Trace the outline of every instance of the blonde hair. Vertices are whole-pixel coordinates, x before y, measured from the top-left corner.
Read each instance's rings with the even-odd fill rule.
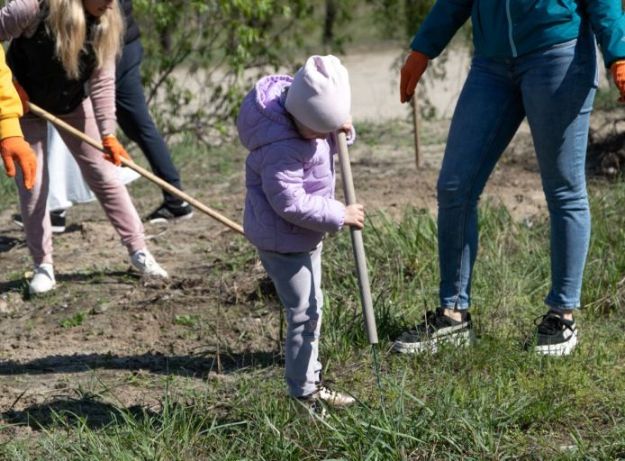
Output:
[[[49,12],[46,21],[49,29],[55,41],[55,53],[61,62],[69,78],[77,79],[81,77],[80,72],[80,53],[84,50],[87,41],[91,42],[95,53],[97,68],[101,68],[108,60],[113,58],[120,53],[124,29],[124,22],[117,0],[113,1],[113,7],[101,16],[98,23],[92,28],[92,37],[87,37],[87,22],[82,0],[48,0]]]

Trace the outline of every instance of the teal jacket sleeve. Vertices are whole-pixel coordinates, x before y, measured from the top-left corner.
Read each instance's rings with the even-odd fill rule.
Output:
[[[437,0],[433,7],[425,19],[412,41],[410,49],[421,52],[430,58],[435,58],[442,52],[457,31],[470,17],[473,4],[473,0]]]
[[[620,59],[625,59],[625,15],[620,0],[584,0],[585,10],[602,51],[606,67],[610,67],[613,62]]]

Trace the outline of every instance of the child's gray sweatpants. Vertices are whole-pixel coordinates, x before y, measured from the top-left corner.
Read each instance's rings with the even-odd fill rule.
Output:
[[[285,345],[286,360],[285,367],[285,376],[290,396],[299,397],[310,394],[316,390],[322,366],[318,359],[319,338],[322,314],[323,296],[321,288],[321,260],[322,244],[312,251],[300,253],[281,253],[259,250],[261,262],[271,278],[286,312],[287,330]]]

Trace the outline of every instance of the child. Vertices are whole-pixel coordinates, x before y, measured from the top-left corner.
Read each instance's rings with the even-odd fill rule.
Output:
[[[320,381],[321,363],[317,360],[323,298],[320,286],[322,240],[325,233],[338,231],[345,225],[362,228],[364,224],[364,210],[361,204],[346,206],[334,199],[335,172],[333,155],[336,151],[335,131],[342,130],[352,133],[350,110],[351,97],[347,71],[335,56],[311,56],[295,76],[271,75],[260,79],[242,103],[237,123],[240,139],[250,153],[246,162],[246,195],[244,226],[246,236],[257,248],[263,265],[272,279],[286,312],[287,323],[285,376],[290,395],[304,402],[313,410],[321,409],[320,400],[337,407],[354,403],[353,397],[326,389]]]
[[[123,21],[117,0],[14,0],[0,9],[0,40],[12,40],[6,57],[23,100],[30,98],[33,102],[93,138],[100,137],[107,152],[108,163],[98,150],[68,134],[60,133],[64,141],[74,156],[89,186],[94,192],[129,253],[132,266],[144,275],[167,277],[167,272],[159,266],[146,247],[143,226],[126,189],[116,176],[114,164],[119,165],[122,157],[128,158],[128,154],[115,137],[115,60],[121,46]],[[47,122],[27,113],[20,121],[26,138],[36,152],[38,167],[35,186],[29,192],[18,182],[20,203],[27,243],[35,264],[35,274],[29,285],[30,294],[41,294],[55,288],[52,253],[51,225],[46,203],[49,179],[45,158],[47,134]]]

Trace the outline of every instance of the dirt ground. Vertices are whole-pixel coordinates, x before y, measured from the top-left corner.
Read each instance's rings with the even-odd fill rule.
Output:
[[[0,257],[3,269],[0,293],[0,423],[50,422],[54,411],[68,410],[82,416],[111,418],[103,401],[121,408],[157,408],[165,388],[203,389],[213,379],[229,379],[242,368],[277,364],[279,312],[277,303],[265,304],[257,302],[257,291],[267,289],[262,272],[246,242],[207,217],[196,213],[193,220],[166,227],[147,226],[152,251],[173,277],[167,283],[142,280],[128,272],[123,250],[96,203],[71,208],[69,232],[54,237],[58,288],[52,295],[39,299],[26,299],[24,276],[30,266],[22,232],[10,222],[11,209],[0,212]],[[353,169],[358,197],[370,211],[383,210],[397,217],[407,205],[434,211],[436,174],[443,144],[425,147],[423,168],[416,171],[412,153],[385,146],[353,148]],[[503,201],[518,219],[531,219],[545,210],[534,166],[511,152],[492,178],[487,196]],[[242,177],[239,173],[211,190],[190,190],[206,204],[220,203],[223,214],[239,218],[243,196]],[[0,432],[0,438],[28,435],[34,429],[31,423]],[[136,198],[139,209],[147,212],[155,197]],[[521,135],[515,145],[524,143]]]
[[[247,242],[200,212],[191,220],[166,227],[146,226],[152,252],[172,276],[169,282],[144,281],[129,273],[124,251],[97,204],[86,204],[69,210],[69,231],[54,238],[58,287],[52,295],[39,299],[27,299],[24,279],[31,264],[22,232],[9,221],[14,209],[0,210],[0,336],[0,424],[17,424],[0,432],[0,441],[13,437],[27,437],[34,430],[49,423],[54,413],[64,409],[103,423],[111,416],[109,404],[119,408],[158,408],[165,389],[203,390],[213,380],[233,380],[241,370],[256,370],[277,363],[279,314],[278,303],[259,303],[258,292],[270,290]],[[435,187],[448,121],[426,123],[431,139],[439,140],[423,147],[423,168],[416,170],[410,143],[362,144],[352,149],[354,178],[358,197],[370,213],[381,209],[398,218],[406,206],[435,210]],[[502,160],[488,185],[485,197],[505,204],[516,219],[529,221],[546,213],[528,131],[523,128]],[[243,197],[242,163],[239,171],[208,188],[186,168],[188,192],[236,220],[241,220]],[[137,206],[143,214],[158,202],[157,190],[131,186]]]

